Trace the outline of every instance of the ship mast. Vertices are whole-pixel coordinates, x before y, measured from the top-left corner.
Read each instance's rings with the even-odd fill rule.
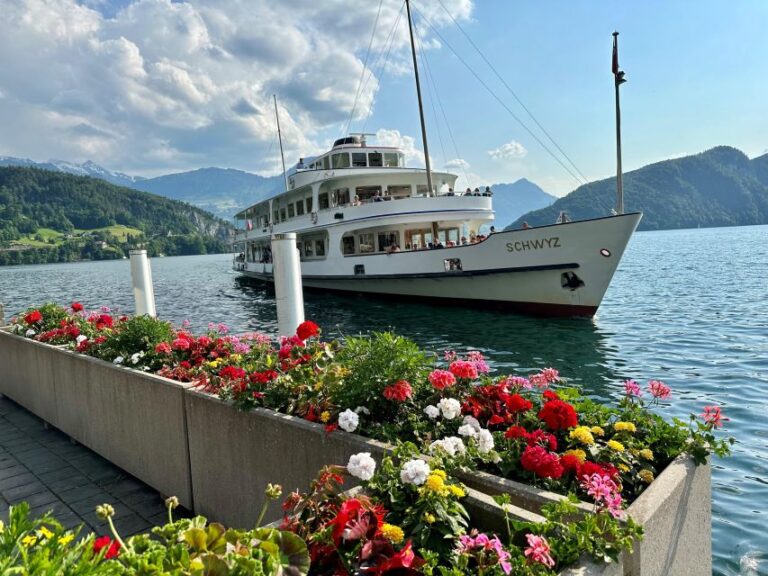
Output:
[[[619,69],[618,54],[618,37],[619,33],[616,30],[613,34],[612,73],[613,71],[615,82],[615,102],[616,124],[617,156],[617,178],[616,182],[617,188],[617,198],[616,211],[619,215],[624,213],[623,182],[621,143],[621,127],[620,104],[619,87],[626,81],[624,77],[625,73]]]
[[[276,99],[276,95],[273,94],[274,105],[277,125],[279,142],[282,164],[283,173],[285,189],[287,192],[288,188],[288,181],[284,157],[279,118],[277,103]]]
[[[409,0],[405,0],[407,12],[410,38],[411,45],[416,86],[421,127],[425,159],[428,193],[430,196],[434,193],[433,188],[430,159],[428,148],[426,128],[423,109],[422,99],[416,53]]]

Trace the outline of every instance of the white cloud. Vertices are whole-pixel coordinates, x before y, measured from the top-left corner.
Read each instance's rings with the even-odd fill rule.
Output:
[[[415,137],[400,134],[399,130],[391,129],[379,129],[376,134],[376,140],[379,145],[399,148],[404,153],[406,166],[421,167],[425,166],[424,154],[422,150],[416,148]]]
[[[523,145],[515,141],[511,141],[487,152],[493,159],[502,160],[510,160],[523,158],[527,155],[527,151]]]
[[[214,164],[255,169],[271,169],[273,152],[267,153],[275,134],[272,94],[278,95],[287,159],[318,152],[321,131],[345,124],[354,105],[357,120],[368,116],[380,86],[380,59],[401,4],[384,2],[366,71],[363,64],[378,6],[376,2],[357,3],[352,10],[347,0],[274,2],[270,0],[187,0],[133,0],[123,7],[98,0],[0,0],[3,16],[0,20],[0,126],[16,128],[0,130],[0,148],[8,153],[40,159],[56,157],[79,161],[91,159],[115,169],[152,172]],[[474,0],[421,0],[420,9],[436,27],[450,22],[441,5],[441,1],[458,21],[471,18]],[[386,72],[409,70],[407,34],[401,17]],[[412,138],[386,130],[383,135],[398,142],[415,162],[424,161]],[[431,49],[438,45],[430,32],[423,26],[423,44]],[[361,72],[370,79],[354,104]]]
[[[470,164],[465,160],[460,158],[456,158],[445,162],[444,167],[450,170],[460,170],[465,171],[470,168]]]

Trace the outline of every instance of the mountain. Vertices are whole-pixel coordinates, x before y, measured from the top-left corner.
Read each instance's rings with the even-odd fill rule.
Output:
[[[527,179],[523,178],[511,183],[494,184],[491,188],[493,192],[493,207],[496,214],[495,222],[499,228],[505,226],[528,212],[549,206],[558,198],[545,192],[537,185]]]
[[[0,264],[8,264],[68,261],[74,260],[120,258],[139,243],[145,245],[152,254],[194,254],[227,251],[233,228],[225,222],[202,210],[184,203],[124,187],[116,186],[100,179],[31,167],[0,167]]]
[[[132,176],[119,172],[114,172],[102,167],[91,161],[87,161],[81,164],[74,163],[60,160],[50,160],[47,162],[38,162],[28,159],[24,159],[6,156],[0,156],[0,167],[8,166],[34,167],[46,170],[62,172],[84,176],[88,176],[101,179],[116,185],[133,187],[138,182],[145,180],[142,177]]]
[[[283,190],[284,184],[282,175],[266,177],[234,169],[225,169],[212,167],[185,172],[167,175],[135,182],[131,186],[137,189],[189,203],[204,209],[224,219],[230,219],[239,211],[273,194]]]
[[[641,211],[645,213],[638,229],[649,230],[762,224],[768,223],[768,154],[751,160],[742,152],[732,147],[720,146],[698,154],[655,163],[625,174],[623,179],[625,211]],[[524,220],[533,226],[554,223],[560,211],[565,211],[572,220],[588,219],[607,215],[615,205],[615,178],[608,178],[579,187],[550,206],[521,216],[507,228],[519,228]]]

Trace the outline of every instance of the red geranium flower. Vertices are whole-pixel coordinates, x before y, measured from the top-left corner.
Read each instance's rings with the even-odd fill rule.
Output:
[[[39,310],[35,310],[24,316],[24,320],[26,324],[31,325],[36,323],[42,320],[42,315]]]
[[[550,400],[544,404],[538,415],[540,419],[544,421],[551,430],[565,430],[569,428],[575,427],[578,423],[577,415],[575,409],[569,404],[561,400]]]
[[[172,352],[171,347],[167,342],[162,342],[155,346],[155,352],[159,354],[169,354]]]
[[[533,473],[542,478],[560,478],[564,470],[557,455],[548,451],[544,448],[538,445],[527,446],[521,457],[520,463],[524,469]]]
[[[505,438],[510,439],[526,439],[528,436],[528,432],[524,427],[515,425],[508,428],[504,434]]]
[[[600,464],[586,460],[581,466],[579,473],[579,477],[590,476],[597,474],[610,477],[612,480],[616,480],[619,475],[618,469],[611,464],[608,463],[604,464]]]
[[[406,380],[400,380],[384,389],[383,394],[386,399],[394,401],[403,402],[412,397],[412,387]]]
[[[177,350],[188,350],[190,347],[190,343],[187,339],[179,337],[174,340],[172,344],[173,348]]]
[[[474,363],[472,362],[460,360],[456,360],[449,365],[449,370],[455,377],[474,380],[478,377],[477,369]]]
[[[96,554],[100,553],[102,549],[107,548],[106,554],[104,556],[105,559],[111,559],[116,557],[119,555],[121,546],[119,541],[113,540],[108,536],[105,535],[95,540],[93,545],[93,549]]]
[[[296,334],[302,341],[304,341],[311,337],[318,335],[320,331],[319,326],[315,323],[309,320],[300,324],[297,329]]]
[[[524,412],[532,408],[532,403],[528,400],[518,394],[511,394],[506,400],[506,407],[510,412],[515,413]]]
[[[551,390],[545,390],[543,393],[544,400],[545,399],[549,401],[554,400],[558,400],[560,399],[559,395],[555,392]]]
[[[219,376],[224,379],[240,379],[246,377],[246,371],[241,368],[233,366],[226,366],[219,371]]]
[[[79,312],[83,311],[84,308],[82,304],[78,302],[74,302],[71,304],[71,308],[73,312]]]
[[[571,454],[566,454],[560,457],[560,462],[565,472],[573,472],[577,477],[581,476],[580,471],[582,464],[578,456]]]
[[[455,384],[456,380],[455,376],[451,372],[444,370],[438,370],[433,371],[428,378],[433,387],[438,390],[442,390]]]

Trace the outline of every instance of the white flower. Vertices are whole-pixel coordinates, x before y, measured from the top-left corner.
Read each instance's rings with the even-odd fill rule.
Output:
[[[463,420],[463,424],[471,426],[478,433],[482,428],[478,420],[474,417],[470,415],[466,415]]]
[[[137,364],[141,358],[145,355],[143,351],[142,351],[135,353],[131,356],[130,360],[133,365]]]
[[[475,428],[468,424],[464,424],[458,428],[458,434],[462,436],[470,438],[474,438],[478,433]]]
[[[123,363],[124,362],[124,358],[122,356],[118,356],[113,360],[113,364],[118,365]]]
[[[359,422],[359,417],[357,413],[349,409],[347,409],[339,415],[338,419],[338,423],[341,428],[346,431],[351,433],[355,431],[358,426]]]
[[[87,336],[81,334],[77,336],[76,341],[77,345],[79,345],[83,342],[88,339]]]
[[[347,470],[351,475],[364,481],[368,481],[373,477],[376,467],[376,462],[367,451],[350,456],[347,466]]]
[[[436,406],[432,405],[428,405],[424,410],[424,412],[430,419],[434,419],[438,417],[440,413],[440,411]]]
[[[36,334],[35,330],[31,329],[29,329],[25,332],[25,336],[28,337],[34,336]]]
[[[356,413],[359,414],[361,413],[366,415],[370,415],[370,410],[367,408],[363,406],[358,406],[355,410]]]
[[[460,415],[461,406],[458,400],[451,398],[444,398],[439,401],[438,406],[444,418],[448,420],[452,420]]]
[[[405,463],[401,469],[400,476],[402,482],[415,485],[422,485],[426,480],[430,472],[430,467],[425,461],[418,459],[414,459]]]
[[[481,429],[477,434],[476,440],[478,445],[478,449],[480,453],[485,454],[489,453],[494,447],[494,440],[492,434],[489,430],[485,429]]]
[[[448,455],[453,456],[457,454],[463,454],[466,452],[466,448],[461,438],[451,436],[440,440],[434,441],[430,446],[430,451],[434,452],[435,448],[442,448]]]

